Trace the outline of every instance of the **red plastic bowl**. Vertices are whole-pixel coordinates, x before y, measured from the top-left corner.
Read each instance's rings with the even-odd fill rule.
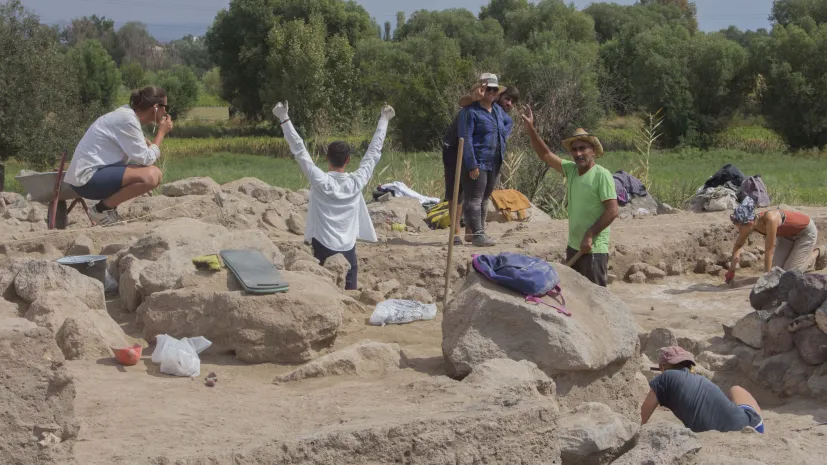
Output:
[[[127,366],[132,366],[137,364],[141,357],[143,347],[139,344],[135,343],[132,347],[120,348],[111,347],[111,348],[115,355],[115,359],[120,363]]]

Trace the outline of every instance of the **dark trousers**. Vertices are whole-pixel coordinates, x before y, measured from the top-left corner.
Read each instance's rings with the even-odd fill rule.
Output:
[[[584,254],[577,262],[573,264],[572,268],[595,284],[603,287],[607,287],[608,281],[608,265],[609,255],[605,253],[593,253],[589,254]],[[566,261],[571,260],[578,252],[574,249],[567,246],[566,255]]]
[[[463,172],[461,179],[464,194],[463,211],[466,223],[473,233],[476,235],[484,233],[485,227],[485,221],[487,213],[487,203],[497,183],[500,171],[500,167],[498,164],[493,170],[487,171],[480,171],[478,178],[476,180],[472,180],[468,172]]]
[[[357,290],[357,284],[358,264],[356,252],[356,246],[347,251],[341,252],[330,250],[314,238],[311,243],[314,257],[319,260],[321,265],[323,266],[327,258],[331,257],[337,254],[342,254],[351,266],[346,276],[345,290]]]

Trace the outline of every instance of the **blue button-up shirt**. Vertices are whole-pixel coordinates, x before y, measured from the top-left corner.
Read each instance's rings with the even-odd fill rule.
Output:
[[[463,155],[463,168],[467,172],[478,168],[482,171],[490,171],[503,160],[505,153],[506,141],[510,134],[513,127],[513,121],[498,104],[493,103],[491,113],[481,106],[478,101],[461,111],[459,125],[459,136],[465,139]]]

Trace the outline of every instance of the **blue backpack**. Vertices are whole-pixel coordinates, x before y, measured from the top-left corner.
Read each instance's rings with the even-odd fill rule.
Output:
[[[491,281],[525,295],[529,303],[547,305],[555,309],[560,313],[571,316],[570,312],[566,310],[559,277],[552,265],[538,257],[534,257],[508,252],[504,252],[497,255],[488,255],[484,254],[474,255],[472,262],[475,270]],[[559,298],[562,302],[560,307],[548,304],[541,299],[546,296],[550,296],[555,299]]]

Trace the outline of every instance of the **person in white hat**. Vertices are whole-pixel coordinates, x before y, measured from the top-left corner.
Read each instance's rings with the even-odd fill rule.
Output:
[[[531,109],[528,105],[522,117],[528,131],[532,146],[541,160],[566,177],[567,187],[569,234],[566,254],[568,262],[580,253],[580,258],[572,265],[574,269],[597,285],[606,287],[608,283],[608,267],[610,226],[619,213],[615,184],[611,172],[594,162],[605,153],[599,139],[579,127],[573,136],[563,140],[563,144],[575,161],[564,160],[552,152],[540,137],[534,126],[534,117]]]
[[[487,247],[495,245],[496,241],[485,234],[485,219],[487,211],[487,203],[496,185],[506,148],[506,142],[513,127],[513,121],[497,102],[498,97],[505,91],[505,87],[500,86],[496,75],[484,72],[479,79],[486,86],[483,98],[462,110],[459,123],[459,136],[465,138],[461,179],[464,195],[463,210],[466,223],[470,229],[473,237],[472,244],[479,247]]]

